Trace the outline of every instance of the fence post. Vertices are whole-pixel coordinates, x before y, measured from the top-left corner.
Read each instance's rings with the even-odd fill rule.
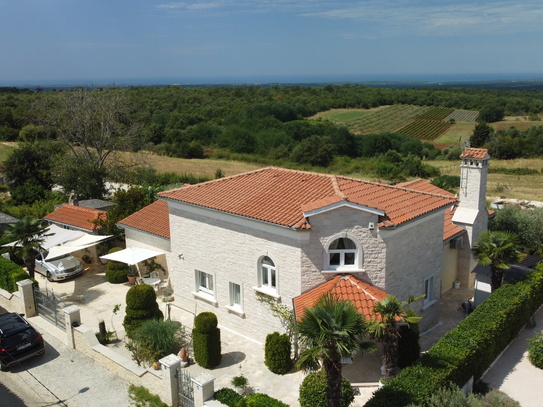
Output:
[[[164,387],[163,394],[167,400],[163,400],[168,404],[174,406],[178,405],[179,398],[178,393],[177,371],[180,367],[181,359],[178,355],[171,354],[159,360],[162,367],[162,378],[164,382]]]
[[[80,308],[74,305],[72,305],[62,309],[65,314],[65,329],[67,337],[67,344],[73,348],[71,349],[75,349],[76,347],[73,330],[73,328],[81,325]]]
[[[18,285],[18,290],[20,294],[22,311],[26,317],[32,317],[37,315],[34,293],[33,283],[30,279],[26,279],[15,283]]]
[[[194,395],[194,407],[203,407],[206,401],[212,398],[214,394],[214,383],[215,377],[210,374],[204,371],[203,373],[192,379]]]

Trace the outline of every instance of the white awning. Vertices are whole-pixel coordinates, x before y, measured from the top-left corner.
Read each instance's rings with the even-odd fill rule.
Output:
[[[128,248],[112,253],[100,257],[101,259],[112,260],[124,263],[130,265],[134,265],[145,260],[164,254],[165,252],[158,251],[142,248],[128,247]]]
[[[56,258],[66,254],[85,249],[94,246],[102,241],[108,239],[114,235],[107,235],[103,236],[97,235],[92,235],[84,233],[83,236],[67,242],[61,245],[54,246],[50,248],[46,259]]]
[[[56,225],[52,224],[48,228],[45,234],[50,234],[50,236],[46,236],[41,245],[42,248],[48,250],[52,247],[78,238],[85,234],[85,232],[66,229],[60,227]],[[17,241],[2,245],[2,247],[12,247],[17,245],[18,241]]]

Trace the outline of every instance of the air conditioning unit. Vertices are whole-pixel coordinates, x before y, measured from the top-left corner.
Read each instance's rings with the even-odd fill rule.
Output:
[[[449,247],[452,249],[460,249],[462,245],[462,241],[463,241],[462,237],[457,237],[451,240],[450,239]]]

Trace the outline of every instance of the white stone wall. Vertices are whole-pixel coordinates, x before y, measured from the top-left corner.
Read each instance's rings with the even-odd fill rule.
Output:
[[[261,222],[248,221],[239,217],[215,213],[217,217],[210,218],[205,211],[170,203],[170,215],[172,250],[170,269],[175,297],[175,305],[196,314],[205,311],[216,313],[220,325],[263,343],[267,334],[276,331],[284,331],[278,318],[272,316],[267,305],[258,300],[256,289],[258,280],[258,259],[265,254],[273,260],[277,268],[279,301],[292,308],[292,298],[300,294],[300,264],[301,254],[299,237],[307,233],[267,225]],[[214,279],[214,299],[208,300],[194,294],[196,290],[196,270],[211,274]],[[229,282],[240,284],[242,288],[243,314],[229,310]],[[177,254],[184,254],[180,259]]]
[[[412,309],[422,317],[421,329],[425,330],[437,323],[439,293],[442,269],[444,211],[442,210],[401,226],[395,230],[389,231],[381,230],[380,234],[386,246],[387,255],[386,260],[386,278],[384,288],[386,292],[395,296],[404,301],[411,296],[417,297],[424,294],[426,279],[433,277],[433,297],[435,301],[423,306],[423,299],[411,305]]]

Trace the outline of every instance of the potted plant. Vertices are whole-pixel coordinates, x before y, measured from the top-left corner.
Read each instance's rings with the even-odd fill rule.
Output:
[[[185,348],[183,347],[182,347],[179,352],[179,354],[178,354],[181,359],[181,366],[182,368],[187,366],[188,362],[188,354]]]
[[[236,389],[236,390],[240,395],[244,393],[248,385],[248,379],[242,374],[239,375],[232,378],[231,383]]]
[[[132,265],[127,267],[127,275],[130,285],[134,285],[136,282],[136,278],[137,280],[138,273],[137,269],[133,266]]]

